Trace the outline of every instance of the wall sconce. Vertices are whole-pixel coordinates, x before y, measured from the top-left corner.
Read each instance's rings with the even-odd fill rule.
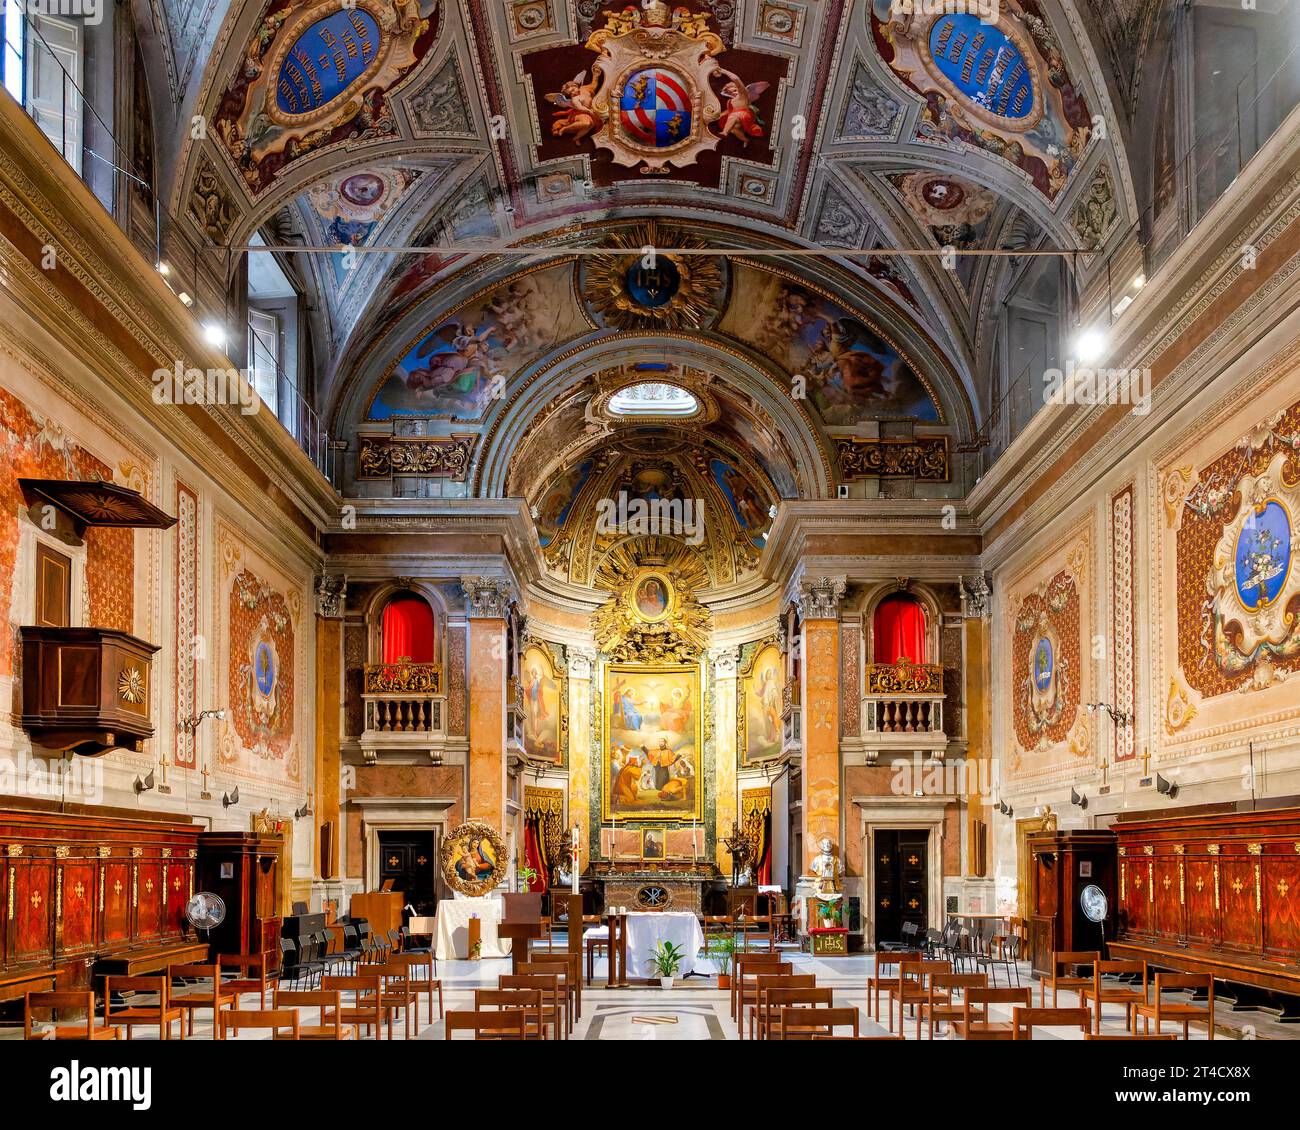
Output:
[[[1172,782],[1157,773],[1156,778],[1156,788],[1158,793],[1165,795],[1172,801],[1177,797],[1179,790],[1179,786],[1174,782]]]
[[[138,775],[133,783],[134,792],[138,795],[144,792],[154,789],[156,784],[154,771],[152,769],[142,780]]]
[[[204,710],[196,715],[184,719],[179,723],[182,729],[189,732],[195,732],[205,718],[212,717],[219,720],[224,719],[226,713],[225,708]]]
[[[312,793],[309,789],[308,797],[301,807],[295,810],[293,814],[295,820],[304,818],[312,814]]]
[[[1013,815],[1014,809],[1003,800],[1000,798],[996,807],[997,811],[1003,815],[1009,818]]]
[[[1086,795],[1082,794],[1072,787],[1070,799],[1071,804],[1083,810],[1087,809],[1088,801]]]
[[[1108,703],[1096,702],[1084,704],[1086,711],[1090,714],[1102,709],[1107,712],[1116,726],[1132,726],[1135,717],[1129,713],[1118,710]]]
[[[239,789],[237,785],[229,793],[223,793],[222,804],[226,809],[239,803]]]

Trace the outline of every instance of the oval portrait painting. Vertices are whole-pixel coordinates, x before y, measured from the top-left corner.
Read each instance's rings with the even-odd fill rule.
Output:
[[[652,623],[663,619],[670,613],[672,600],[672,590],[666,579],[657,574],[643,574],[634,584],[632,596],[632,606],[640,619]]]
[[[507,866],[507,850],[496,830],[486,823],[479,821],[467,821],[449,833],[442,845],[440,859],[443,878],[451,888],[468,897],[480,897],[499,885],[505,877]]]

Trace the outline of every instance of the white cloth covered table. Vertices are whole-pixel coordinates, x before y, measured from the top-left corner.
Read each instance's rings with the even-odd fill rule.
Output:
[[[685,953],[676,976],[681,977],[696,971],[704,941],[704,937],[699,921],[693,912],[629,912],[626,921],[626,942],[627,962],[626,975],[628,979],[649,979],[655,976],[651,966],[652,953],[660,941],[669,941],[681,947]]]
[[[468,921],[476,914],[480,920],[480,958],[497,958],[509,956],[512,944],[509,939],[499,939],[497,927],[503,916],[503,904],[501,898],[458,898],[440,900],[437,910],[436,957],[441,960],[468,958]]]

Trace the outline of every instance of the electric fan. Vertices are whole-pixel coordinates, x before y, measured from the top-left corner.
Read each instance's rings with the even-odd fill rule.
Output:
[[[216,893],[201,891],[194,894],[187,903],[184,913],[190,924],[206,933],[223,922],[226,914],[226,908],[223,900]]]

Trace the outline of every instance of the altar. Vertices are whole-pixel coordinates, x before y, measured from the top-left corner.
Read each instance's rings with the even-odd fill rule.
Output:
[[[717,868],[704,861],[653,861],[636,860],[620,861],[598,860],[591,863],[587,874],[598,893],[603,895],[603,905],[607,908],[618,906],[637,911],[683,911],[703,916],[707,893],[723,878]]]
[[[469,958],[469,920],[478,917],[480,924],[480,958],[509,957],[511,949],[511,941],[499,939],[497,927],[503,916],[503,904],[500,898],[489,897],[440,899],[437,916],[435,955],[440,960]]]

